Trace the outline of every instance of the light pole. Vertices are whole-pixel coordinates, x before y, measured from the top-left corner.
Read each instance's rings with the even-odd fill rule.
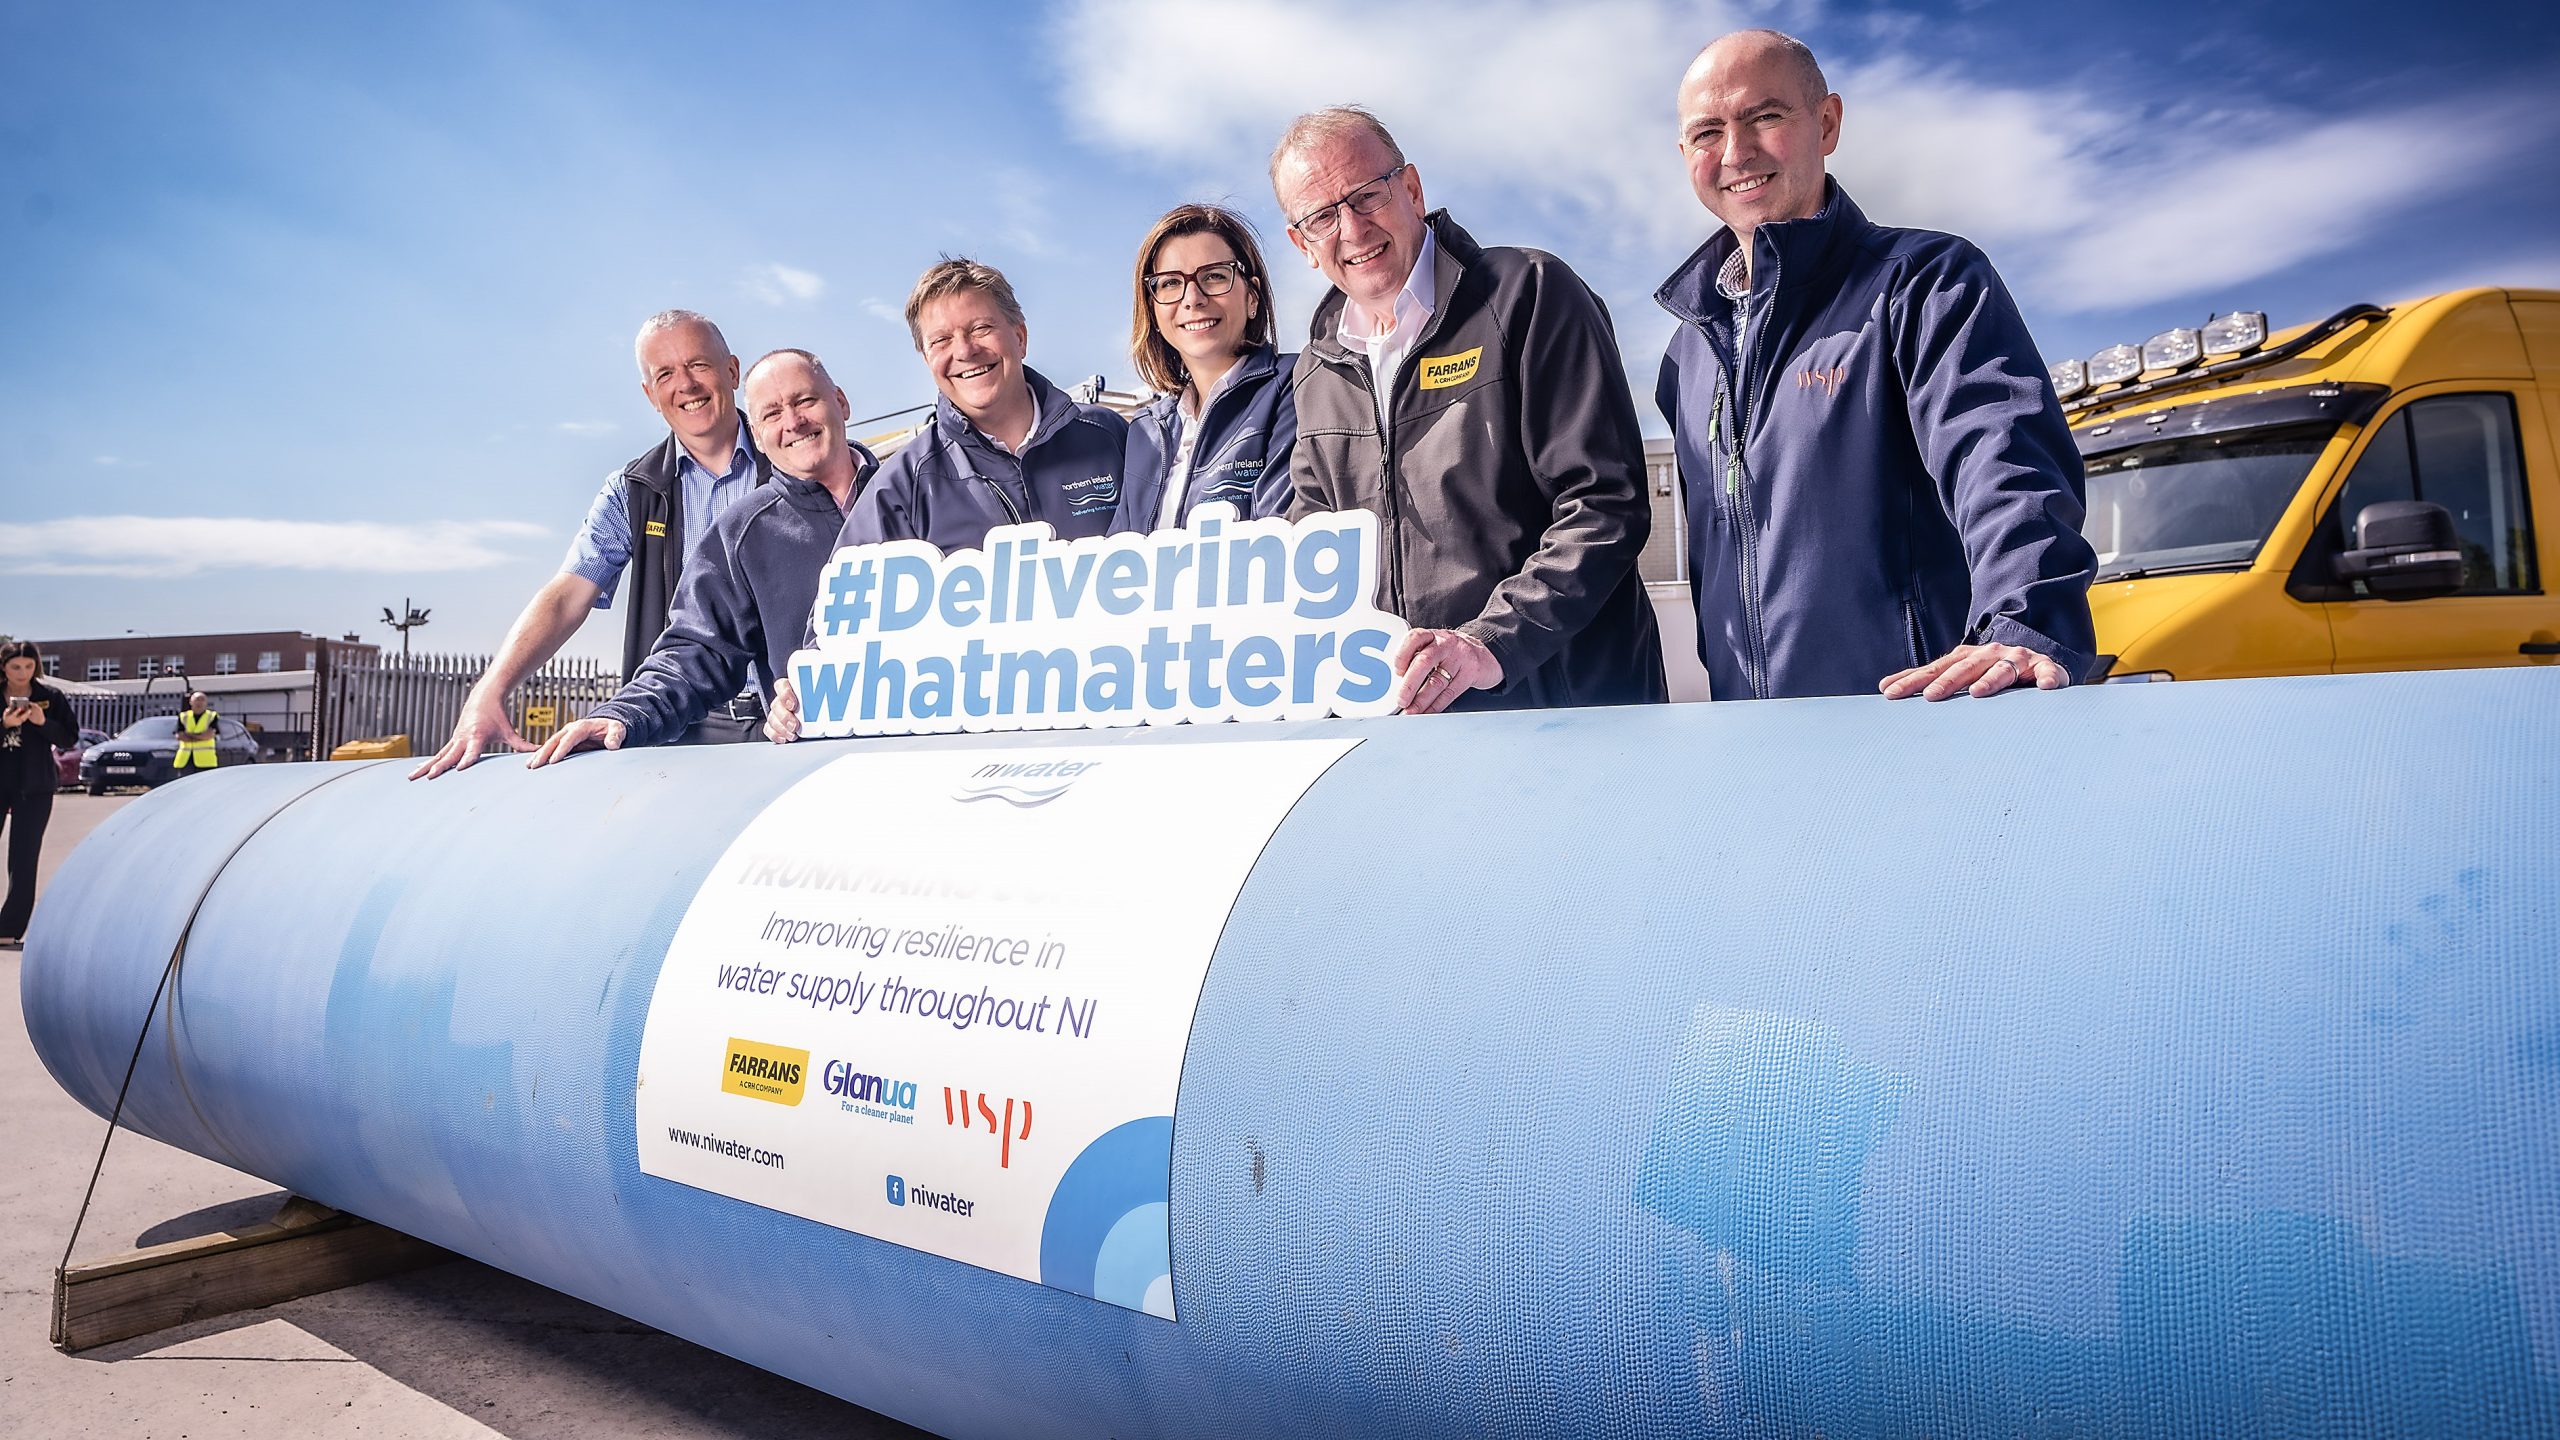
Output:
[[[418,609],[410,600],[404,597],[405,616],[396,617],[390,608],[384,607],[382,614],[382,622],[400,633],[404,663],[410,656],[410,630],[429,623],[430,611]]]

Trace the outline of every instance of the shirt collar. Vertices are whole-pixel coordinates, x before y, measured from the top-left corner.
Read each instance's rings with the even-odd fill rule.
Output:
[[[726,471],[716,474],[709,471],[679,444],[679,481],[689,472],[701,474],[715,483],[737,478],[751,471],[753,454],[745,421],[741,415],[738,421],[738,427],[730,465]]]
[[[1347,297],[1338,326],[1339,337],[1346,348],[1364,349],[1380,339],[1394,336],[1430,317],[1436,309],[1436,235],[1428,225],[1424,226],[1422,245],[1405,283],[1395,297],[1389,328],[1383,337],[1376,333],[1374,319],[1360,303]]]
[[[1746,252],[1738,244],[1719,269],[1714,280],[1715,289],[1728,301],[1737,301],[1746,298],[1751,289]]]

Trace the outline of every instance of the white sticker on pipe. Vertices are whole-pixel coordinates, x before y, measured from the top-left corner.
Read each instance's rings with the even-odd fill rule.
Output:
[[[1256,859],[1297,800],[1356,738],[1219,744],[852,753],[796,783],[739,833],[685,912],[659,974],[644,1028],[635,1101],[639,1166],[648,1174],[1171,1319],[1170,1165],[1175,1093],[1196,1005],[1218,937]]]

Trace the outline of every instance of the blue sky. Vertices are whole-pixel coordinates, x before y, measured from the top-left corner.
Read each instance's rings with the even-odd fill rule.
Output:
[[[791,344],[823,354],[862,415],[931,398],[896,311],[915,274],[947,250],[1004,267],[1030,313],[1032,363],[1061,383],[1099,372],[1125,388],[1129,250],[1154,214],[1184,198],[1236,202],[1285,250],[1260,167],[1271,136],[1297,110],[1352,99],[1381,113],[1421,170],[1427,193],[1485,241],[1540,245],[1570,259],[1611,303],[1650,430],[1649,375],[1670,327],[1649,292],[1709,230],[1672,151],[1671,85],[1695,46],[1735,24],[1778,24],[1815,46],[1848,108],[1836,172],[1878,220],[1957,230],[1983,244],[2010,279],[2048,356],[2076,355],[2228,308],[2267,308],[2280,323],[2470,283],[2560,285],[2560,6],[2168,3],[2097,9],[2044,3],[1776,4],[1096,0],[1054,6],[833,4],[56,5],[0,0],[0,457],[0,632],[42,636],[291,628],[393,639],[376,614],[407,597],[435,611],[422,648],[486,650],[548,573],[602,476],[662,434],[638,392],[629,339],[642,315],[675,304],[712,313],[744,356]],[[1318,286],[1279,256],[1284,329],[1300,334]],[[570,649],[612,655],[620,620],[599,616]]]

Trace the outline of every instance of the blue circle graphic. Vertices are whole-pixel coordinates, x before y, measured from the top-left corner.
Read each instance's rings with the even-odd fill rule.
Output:
[[[1041,1283],[1130,1308],[1170,1317],[1169,1202],[1172,1116],[1153,1116],[1127,1122],[1096,1138],[1068,1167],[1054,1191],[1045,1216],[1040,1249]]]

